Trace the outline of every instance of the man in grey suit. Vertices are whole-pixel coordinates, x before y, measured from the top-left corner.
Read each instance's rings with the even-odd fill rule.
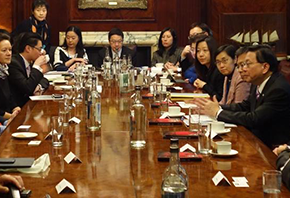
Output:
[[[265,143],[268,147],[272,148],[278,145],[289,142],[290,138],[290,86],[282,74],[278,73],[278,63],[275,55],[268,46],[265,45],[249,46],[246,56],[245,62],[237,66],[242,77],[246,81],[252,83],[252,85],[249,98],[240,103],[220,106],[219,105],[215,97],[211,100],[201,99],[196,100],[196,102],[201,108],[201,110],[204,114],[215,117],[220,121],[242,125],[247,128]]]

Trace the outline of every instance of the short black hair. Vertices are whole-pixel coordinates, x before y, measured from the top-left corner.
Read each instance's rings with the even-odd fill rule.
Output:
[[[257,62],[262,63],[268,63],[270,66],[270,71],[275,72],[279,71],[278,70],[278,63],[277,58],[273,51],[272,51],[270,46],[268,45],[263,44],[261,45],[257,45],[249,46],[248,48],[248,52],[254,52],[256,55]]]
[[[215,56],[215,60],[217,56],[222,52],[227,52],[225,53],[233,59],[233,60],[235,59],[235,55],[236,49],[233,45],[226,44],[221,46],[216,50]]]
[[[112,28],[109,33],[108,36],[109,42],[112,35],[118,35],[122,37],[122,39],[124,39],[124,35],[121,29],[117,28]]]
[[[236,58],[237,58],[241,55],[247,53],[248,49],[248,46],[245,46],[241,47],[237,50],[235,54]]]
[[[34,0],[34,2],[32,4],[32,12],[38,7],[45,6],[48,11],[49,7],[48,3],[44,0]]]
[[[165,32],[169,31],[171,34],[173,38],[173,42],[171,47],[169,51],[169,55],[175,54],[173,53],[176,51],[178,44],[177,35],[175,30],[169,27],[165,28],[161,31],[159,38],[158,44],[158,48],[157,52],[161,57],[162,55],[165,50],[165,48],[162,43],[162,37]]]
[[[207,24],[200,22],[196,22],[192,24],[191,23],[190,30],[196,27],[197,27],[201,28],[203,32],[207,32],[208,34],[208,36],[213,36],[213,33],[209,26]]]
[[[204,37],[203,34],[198,34],[194,36],[189,38],[188,41],[189,45],[192,45],[190,44],[195,43],[203,37]]]
[[[0,29],[0,33],[8,35],[10,38],[10,33],[6,30],[4,29]]]
[[[26,32],[19,34],[19,35],[16,39],[16,41],[13,47],[15,48],[15,52],[20,53],[24,52],[26,46],[28,45],[32,47],[35,47],[37,45],[38,41],[42,41],[41,36],[39,34],[30,32]]]

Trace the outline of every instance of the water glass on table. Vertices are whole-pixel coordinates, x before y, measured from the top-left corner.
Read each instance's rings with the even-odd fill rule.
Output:
[[[282,180],[282,175],[281,171],[275,170],[268,170],[263,172],[263,186],[264,198],[276,198],[280,197],[281,188]]]
[[[207,128],[205,127],[200,127],[200,131],[198,133],[198,149],[199,153],[207,155],[209,152],[211,148],[211,123],[209,123]]]
[[[52,143],[53,147],[59,147],[63,145],[63,121],[61,117],[57,116],[53,116],[52,118],[51,116],[51,127]]]
[[[201,128],[200,119],[200,108],[196,105],[191,105],[189,108],[189,131],[194,132],[199,132]]]
[[[61,117],[62,118],[63,126],[68,126],[68,122],[70,118],[70,108],[67,103],[66,100],[63,100],[59,101],[59,117]]]

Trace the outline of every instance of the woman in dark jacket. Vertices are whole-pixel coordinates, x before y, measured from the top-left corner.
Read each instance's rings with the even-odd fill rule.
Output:
[[[19,113],[21,109],[15,103],[10,91],[8,77],[9,73],[8,72],[8,65],[11,61],[12,55],[12,49],[10,41],[10,36],[2,31],[0,31],[0,120],[1,124],[4,124],[5,120],[11,119]]]
[[[11,34],[11,36],[13,40],[14,41],[19,34],[25,32],[30,32],[37,33],[41,36],[42,40],[43,47],[48,55],[50,48],[50,29],[48,25],[46,20],[47,12],[49,7],[47,2],[44,0],[35,0],[32,4],[32,14],[28,19],[24,21],[16,27],[16,28]]]
[[[194,82],[193,84],[196,88],[201,89],[206,92],[212,97],[212,96],[216,95],[217,100],[219,101],[222,99],[223,93],[223,88],[224,76],[220,73],[215,64],[215,60],[214,58],[216,50],[217,49],[215,40],[211,37],[206,35],[202,35],[196,44],[196,50],[195,67],[198,77]]]

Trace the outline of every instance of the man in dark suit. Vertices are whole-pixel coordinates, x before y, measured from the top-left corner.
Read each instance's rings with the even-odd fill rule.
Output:
[[[114,29],[111,29],[108,35],[109,43],[110,44],[109,49],[109,54],[112,60],[116,56],[120,57],[118,58],[123,58],[123,57],[125,54],[127,59],[129,55],[131,55],[132,61],[133,66],[137,66],[136,54],[134,51],[123,45],[124,34],[123,34],[122,30],[121,30],[117,28],[112,28]],[[103,63],[103,59],[105,58],[106,52],[106,48],[104,48],[100,50],[97,55],[97,67],[99,67],[100,68]]]
[[[49,84],[48,80],[43,77],[43,73],[47,72],[48,70],[46,58],[42,53],[42,44],[41,37],[36,33],[22,33],[19,37],[15,46],[19,53],[13,55],[11,63],[9,65],[9,83],[11,90],[13,96],[17,104],[21,107],[29,100],[29,96],[38,95],[42,93],[44,89],[48,88]]]
[[[219,106],[215,97],[214,96],[213,101],[202,99],[197,100],[197,104],[200,106],[203,113],[217,118],[218,120],[245,126],[250,130],[269,147],[272,148],[275,146],[289,142],[290,138],[290,86],[282,74],[278,73],[278,63],[275,55],[268,46],[261,45],[259,46],[253,46],[249,47],[245,59],[245,63],[238,65],[239,71],[243,80],[252,83],[252,85],[249,98],[238,104],[225,105]]]

